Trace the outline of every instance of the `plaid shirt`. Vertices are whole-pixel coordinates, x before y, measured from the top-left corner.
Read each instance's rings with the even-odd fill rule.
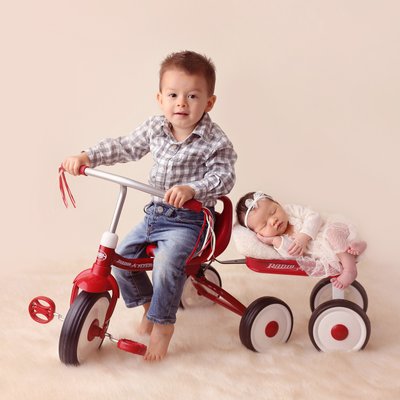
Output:
[[[172,134],[169,123],[164,116],[157,116],[151,117],[129,135],[117,138],[108,138],[103,140],[95,146],[90,148],[86,151],[93,167],[138,160],[151,151],[154,163],[150,173],[149,183],[158,189],[167,190],[175,185],[187,185],[193,188],[195,192],[195,198],[208,207],[215,205],[217,198],[230,192],[235,182],[235,173],[234,166],[237,156],[229,139],[217,124],[213,123],[209,115],[205,114],[191,134],[182,142],[177,142]]]

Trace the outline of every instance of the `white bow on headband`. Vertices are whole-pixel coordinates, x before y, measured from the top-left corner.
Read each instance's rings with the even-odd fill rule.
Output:
[[[262,192],[255,192],[252,199],[250,198],[245,200],[245,205],[247,209],[244,219],[244,223],[247,228],[248,228],[248,224],[247,222],[249,214],[251,210],[258,207],[258,206],[257,202],[262,199],[265,198],[273,201],[272,197]]]

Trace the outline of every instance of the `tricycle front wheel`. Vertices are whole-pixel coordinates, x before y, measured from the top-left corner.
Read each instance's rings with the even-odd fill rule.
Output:
[[[91,293],[82,291],[72,304],[65,318],[60,336],[59,345],[59,355],[60,359],[64,364],[71,365],[78,365],[85,361],[90,355],[94,351],[101,347],[104,337],[99,336],[99,333],[103,327],[105,320],[106,313],[110,303],[110,296],[108,292],[98,293]]]

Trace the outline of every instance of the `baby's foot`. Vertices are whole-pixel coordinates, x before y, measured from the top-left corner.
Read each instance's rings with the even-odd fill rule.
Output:
[[[173,334],[174,330],[174,324],[168,324],[164,325],[162,324],[155,324],[150,337],[150,342],[146,352],[144,356],[144,360],[149,361],[160,361],[166,356],[169,344]]]
[[[367,243],[364,241],[351,241],[348,249],[347,250],[348,253],[354,255],[354,256],[358,256],[364,252],[367,246]]]
[[[346,270],[341,273],[338,277],[335,277],[331,279],[331,284],[332,282],[333,286],[339,289],[344,289],[348,287],[356,278],[357,274],[357,272],[354,268],[354,270]]]

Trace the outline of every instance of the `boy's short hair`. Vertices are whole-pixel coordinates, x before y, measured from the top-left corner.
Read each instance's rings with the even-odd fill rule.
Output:
[[[159,74],[159,89],[161,92],[161,83],[163,75],[167,70],[176,69],[180,69],[191,75],[199,75],[204,77],[207,83],[209,96],[214,94],[216,78],[215,66],[211,59],[205,56],[192,51],[183,51],[170,54],[162,61]]]

